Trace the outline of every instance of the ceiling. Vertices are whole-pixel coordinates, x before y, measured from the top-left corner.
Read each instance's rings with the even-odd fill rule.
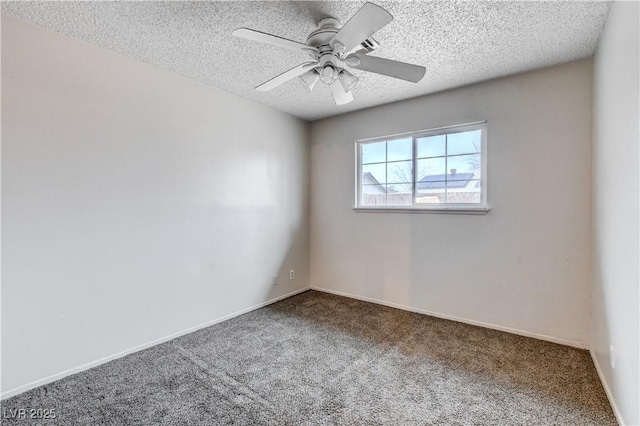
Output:
[[[426,76],[417,84],[352,69],[361,80],[353,91],[355,101],[346,105],[336,106],[328,86],[320,84],[309,94],[295,79],[269,92],[256,92],[255,86],[309,59],[305,54],[233,37],[231,33],[238,27],[247,27],[304,43],[322,17],[332,16],[345,23],[365,2],[327,2],[321,1],[285,2],[219,2],[135,2],[6,2],[2,1],[2,12],[209,85],[278,109],[309,121],[360,109],[457,87],[498,77],[588,57],[593,54],[608,14],[610,2],[539,1],[523,2],[445,1],[439,2],[374,1],[396,18],[373,36],[380,46],[372,55],[426,66]]]

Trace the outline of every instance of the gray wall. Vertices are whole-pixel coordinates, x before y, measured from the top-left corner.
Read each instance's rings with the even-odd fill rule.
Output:
[[[241,311],[308,286],[308,124],[290,116],[169,73],[12,18],[2,16],[2,390],[4,397],[95,363]],[[281,283],[274,287],[270,279],[279,271]],[[296,279],[289,280],[289,269],[296,269]]]
[[[591,345],[595,360],[615,411],[622,424],[640,425],[640,393],[639,388],[640,284],[640,200],[639,145],[640,141],[639,66],[640,11],[638,2],[614,2],[594,60],[593,179],[593,273],[591,319]],[[610,346],[614,347],[615,369],[610,354]]]
[[[326,119],[312,124],[311,231],[311,286],[331,291],[582,347],[588,347],[589,333],[591,191],[591,127],[592,63],[590,59]],[[485,216],[441,214],[363,213],[354,211],[354,140],[482,120],[488,120],[488,202],[492,210]]]

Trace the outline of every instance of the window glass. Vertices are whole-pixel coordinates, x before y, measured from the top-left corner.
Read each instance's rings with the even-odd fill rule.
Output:
[[[438,135],[436,136],[417,138],[417,154],[418,158],[434,157],[439,156],[444,156],[446,152],[445,144],[446,142],[446,135]]]
[[[387,142],[387,161],[411,160],[413,155],[413,147],[412,138],[407,138],[409,139],[405,139],[390,141]]]
[[[417,160],[417,167],[416,180],[420,181],[428,176],[430,178],[436,175],[441,175],[439,179],[444,180],[444,176],[446,168],[446,159],[443,157],[437,157],[439,158],[423,159]]]
[[[392,183],[400,183],[411,182],[413,181],[412,170],[412,161],[400,161],[396,162],[388,163],[387,170],[387,182]]]
[[[364,164],[384,162],[386,161],[386,142],[381,142],[377,143],[368,143],[362,145],[362,163]]]
[[[386,207],[409,209],[441,210],[449,205],[459,210],[472,209],[487,211],[486,204],[485,159],[486,127],[484,123],[424,131],[407,136],[357,142],[357,149],[361,154],[357,166],[359,171],[357,186],[358,192],[357,207],[382,208]]]
[[[460,155],[447,157],[447,167],[449,176],[448,180],[473,179],[477,179],[481,177],[481,154],[472,154],[468,155]]]
[[[481,130],[475,130],[473,131],[456,133],[447,135],[447,155],[453,155],[471,153],[479,153],[481,150]]]
[[[386,184],[386,168],[387,166],[385,162],[380,164],[370,164],[362,166],[363,178],[363,184]]]

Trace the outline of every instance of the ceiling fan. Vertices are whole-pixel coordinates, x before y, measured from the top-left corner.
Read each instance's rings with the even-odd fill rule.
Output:
[[[426,69],[421,66],[366,55],[380,46],[371,36],[393,20],[393,16],[383,8],[372,3],[365,3],[347,23],[340,28],[338,20],[332,17],[323,18],[318,24],[318,29],[309,34],[305,44],[247,28],[239,28],[233,32],[233,36],[264,43],[309,54],[314,59],[299,65],[256,87],[257,91],[269,91],[298,76],[302,84],[310,93],[319,80],[329,86],[337,105],[342,105],[353,101],[352,90],[359,79],[348,71],[347,67],[392,77],[416,83],[424,76]]]

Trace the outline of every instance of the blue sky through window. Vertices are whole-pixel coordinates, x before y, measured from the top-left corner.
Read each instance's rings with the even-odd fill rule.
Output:
[[[416,166],[416,180],[420,180],[426,176],[440,175],[443,180],[456,180],[451,174],[453,168],[456,174],[471,173],[474,179],[479,179],[481,175],[481,145],[482,131],[480,129],[471,131],[416,138],[416,149],[417,153]],[[362,144],[362,174],[370,173],[381,184],[389,183],[412,182],[413,138],[404,138],[394,140]]]

